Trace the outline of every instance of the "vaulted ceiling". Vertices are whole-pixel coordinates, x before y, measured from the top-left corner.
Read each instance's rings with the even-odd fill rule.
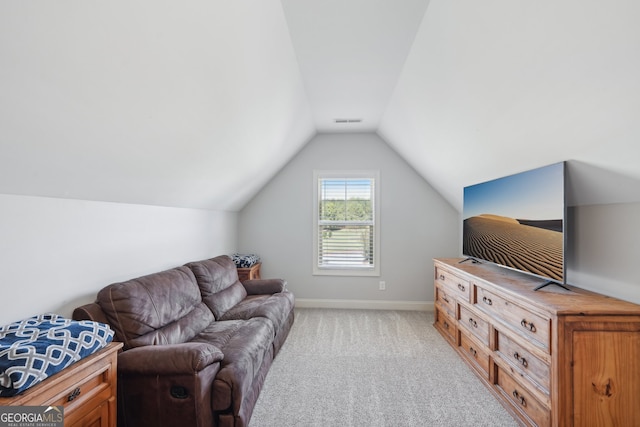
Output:
[[[411,0],[355,0],[167,1],[145,0],[102,2],[79,0],[0,2],[0,193],[239,211],[317,132],[377,132],[454,206],[461,209],[462,186],[563,160],[570,160],[570,202],[580,204],[640,201],[640,3],[630,0],[560,0],[555,2]]]

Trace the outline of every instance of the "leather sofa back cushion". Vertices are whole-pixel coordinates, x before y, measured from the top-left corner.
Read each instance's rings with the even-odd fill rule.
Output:
[[[201,293],[203,302],[209,307],[217,319],[223,316],[228,310],[236,305],[244,299],[247,295],[245,288],[239,281],[236,266],[232,259],[228,256],[224,255],[210,259],[186,264],[194,273]]]
[[[183,343],[190,340],[199,333],[214,320],[212,312],[203,304],[198,286],[192,271],[185,266],[172,269],[104,287],[98,294],[97,302],[105,313],[109,323],[115,331],[116,339],[123,342],[125,349],[146,345]]]

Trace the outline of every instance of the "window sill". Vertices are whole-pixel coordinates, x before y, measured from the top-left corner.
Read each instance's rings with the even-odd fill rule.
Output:
[[[342,268],[314,268],[312,275],[317,276],[349,276],[351,277],[356,276],[367,277],[380,276],[380,273],[378,269],[364,269]]]

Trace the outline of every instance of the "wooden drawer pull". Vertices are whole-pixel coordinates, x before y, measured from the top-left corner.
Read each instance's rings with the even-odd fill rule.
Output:
[[[522,319],[521,323],[520,323],[522,327],[531,331],[532,332],[536,332],[536,328],[534,324],[530,322],[527,322],[526,319]]]
[[[525,396],[520,395],[520,393],[516,390],[514,390],[512,394],[513,394],[514,398],[519,401],[520,404],[524,407],[526,407],[526,401],[524,397]]]
[[[492,301],[489,297],[488,299],[485,295],[485,297],[483,297],[483,302],[488,305],[492,305]]]
[[[473,347],[469,347],[469,351],[475,358],[477,354],[477,352]]]
[[[441,274],[439,277],[439,280],[443,281],[445,280],[445,276]]]
[[[461,290],[463,293],[466,289],[465,286],[461,285],[463,284],[459,284],[457,285],[460,291]]]
[[[469,318],[469,324],[471,325],[475,328],[477,328],[477,323],[473,318]]]
[[[444,321],[443,324],[443,326],[447,329],[449,329],[449,325],[448,322]]]
[[[447,303],[451,302],[450,301],[447,297],[446,295],[443,295],[442,299]]]
[[[528,363],[526,359],[524,357],[520,356],[518,352],[514,352],[513,356],[519,363],[523,365],[524,368],[528,367]]]
[[[72,391],[67,398],[67,401],[70,402],[77,398],[81,393],[79,386]]]

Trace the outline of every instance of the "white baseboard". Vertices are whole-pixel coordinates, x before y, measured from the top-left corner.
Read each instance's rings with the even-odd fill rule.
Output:
[[[434,303],[429,301],[391,301],[369,300],[352,300],[330,299],[308,299],[296,298],[295,305],[298,308],[327,308],[350,309],[368,309],[391,310],[424,311],[433,311]]]

